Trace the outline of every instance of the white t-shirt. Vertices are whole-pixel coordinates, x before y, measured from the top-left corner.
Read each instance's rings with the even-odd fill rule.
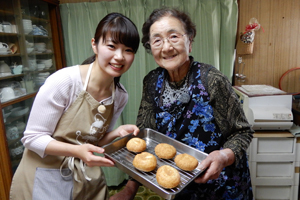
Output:
[[[48,77],[47,79],[40,89],[35,98],[30,114],[24,134],[24,136],[21,140],[25,147],[35,152],[42,157],[46,156],[44,152],[46,147],[50,141],[55,140],[51,137],[58,122],[63,114],[76,99],[79,94],[83,89],[83,86],[79,69],[79,65],[70,67],[67,67],[57,71]],[[114,113],[109,127],[107,132],[110,132],[113,128],[117,120],[128,101],[128,93],[123,91],[118,87],[116,86],[114,104]],[[111,102],[111,97],[100,101],[105,105]]]

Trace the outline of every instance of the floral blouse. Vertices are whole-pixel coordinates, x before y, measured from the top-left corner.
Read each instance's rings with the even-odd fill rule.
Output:
[[[148,74],[144,79],[143,94],[137,119],[137,124],[139,128],[151,128],[207,153],[225,148],[232,149],[236,157],[234,165],[225,167],[218,180],[211,180],[205,184],[201,184],[192,183],[175,197],[179,199],[191,195],[190,199],[239,199],[238,195],[244,199],[252,199],[252,192],[250,176],[246,155],[246,151],[252,139],[253,130],[247,120],[237,97],[228,79],[218,70],[212,66],[194,61],[190,56],[191,62],[190,69],[187,76],[188,86],[189,102],[184,102],[179,99],[167,104],[163,103],[162,99],[168,79],[168,74],[166,70],[159,67]]]

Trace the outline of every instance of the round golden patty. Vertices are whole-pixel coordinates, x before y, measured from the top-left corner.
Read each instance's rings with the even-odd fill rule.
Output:
[[[145,140],[136,137],[131,139],[127,142],[126,147],[129,151],[130,151],[138,153],[144,151],[145,151],[146,147],[146,143]]]
[[[173,158],[176,154],[176,149],[174,148],[175,147],[166,143],[161,143],[157,145],[154,150],[155,150],[155,154],[160,158],[165,159],[169,159]]]
[[[136,155],[134,159],[133,160],[133,164],[135,168],[142,171],[149,172],[155,169],[157,164],[157,162],[156,157],[152,154],[147,152],[143,152],[141,153]]]
[[[164,165],[160,167],[159,167],[156,174],[156,179],[159,185],[164,188],[169,189],[176,187],[180,184],[180,175],[178,171],[174,168],[168,165]]]
[[[188,154],[184,153],[185,154],[180,154],[176,156],[174,160],[177,166],[181,169],[187,171],[191,171],[195,169],[198,165],[198,160],[194,157]]]

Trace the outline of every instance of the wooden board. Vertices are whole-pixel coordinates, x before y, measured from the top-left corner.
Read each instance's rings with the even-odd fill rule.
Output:
[[[244,73],[246,76],[245,82],[234,80],[234,85],[263,84],[271,85],[275,87],[279,88],[279,78],[287,71],[293,68],[300,67],[300,14],[300,0],[240,0],[239,9],[240,7],[239,18],[239,25],[238,32],[243,32],[252,17],[256,18],[263,28],[255,32],[254,49],[252,55],[241,55],[242,59],[245,64]],[[289,92],[300,92],[300,70],[296,70],[287,74],[282,80],[282,90]],[[237,59],[236,61],[235,69],[237,69]]]

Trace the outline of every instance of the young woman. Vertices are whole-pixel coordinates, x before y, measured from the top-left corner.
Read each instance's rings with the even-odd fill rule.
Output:
[[[101,146],[110,142],[114,139],[131,133],[138,134],[139,130],[135,125],[123,125],[113,131],[114,124],[127,103],[128,95],[125,89],[119,82],[120,76],[130,68],[139,45],[139,36],[135,25],[131,20],[119,13],[111,13],[102,19],[98,25],[91,43],[95,55],[87,60],[83,64],[65,68],[58,71],[51,75],[40,89],[35,99],[22,141],[25,147],[23,157],[12,181],[10,199],[81,199],[108,199],[109,195],[107,190],[104,176],[99,166],[114,166],[113,162],[106,158],[95,155],[94,153],[103,153]]]

